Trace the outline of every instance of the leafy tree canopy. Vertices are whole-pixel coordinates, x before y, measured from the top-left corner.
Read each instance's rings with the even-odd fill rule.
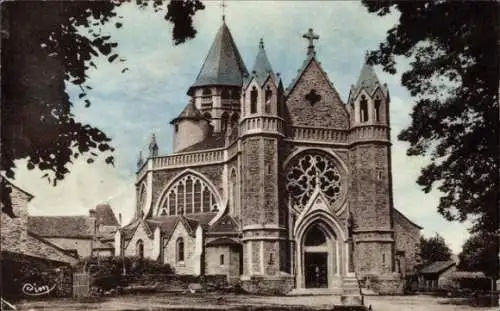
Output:
[[[437,261],[446,261],[451,259],[452,252],[446,243],[443,237],[438,234],[434,236],[429,238],[428,239],[422,236],[420,239],[420,254],[422,261],[424,265]]]
[[[495,261],[498,255],[496,252],[496,245],[498,242],[498,238],[495,234],[479,233],[470,236],[468,240],[465,242],[459,255],[459,262],[458,269],[466,271],[483,271],[485,274],[490,275],[495,266]]]
[[[127,1],[141,9],[149,7],[157,11],[163,11],[165,20],[173,24],[172,38],[176,45],[196,36],[192,18],[196,12],[205,8],[200,0],[167,1],[161,0],[147,1],[141,0],[115,1],[11,1],[2,3],[2,95],[1,136],[2,146],[1,169],[9,178],[14,178],[15,160],[26,159],[28,169],[37,168],[47,173],[43,176],[55,185],[70,172],[67,164],[81,156],[85,157],[88,163],[92,163],[101,152],[113,152],[109,137],[95,126],[78,122],[72,112],[73,104],[65,90],[65,81],[80,87],[79,97],[88,107],[91,103],[86,96],[92,88],[88,83],[86,72],[91,67],[97,67],[93,61],[96,57],[103,56],[110,62],[119,63],[125,61],[119,57],[118,44],[108,35],[101,33],[101,26],[111,22],[119,29],[126,23],[126,18],[117,16],[116,8]],[[5,186],[2,192],[2,211],[12,216],[9,187]],[[108,164],[113,164],[113,156],[109,155],[105,160]],[[84,33],[78,29],[89,29]]]
[[[473,220],[473,232],[497,232],[499,219],[498,197],[499,191],[499,146],[498,142],[499,114],[498,96],[499,84],[498,48],[499,14],[499,1],[484,2],[470,1],[362,1],[369,12],[383,16],[395,10],[400,12],[399,23],[387,32],[385,42],[380,43],[379,48],[369,54],[369,62],[382,65],[386,72],[396,73],[396,56],[410,58],[410,68],[402,74],[402,83],[409,91],[415,102],[411,115],[413,123],[399,134],[398,139],[411,143],[406,153],[411,156],[430,155],[430,164],[423,168],[417,182],[426,193],[437,187],[442,193],[437,210],[448,220]]]

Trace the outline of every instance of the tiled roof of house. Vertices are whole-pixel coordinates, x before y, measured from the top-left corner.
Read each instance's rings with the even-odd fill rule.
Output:
[[[218,135],[216,134],[211,136],[200,142],[183,149],[177,152],[178,153],[183,153],[197,151],[213,149],[222,148],[225,146],[225,139],[224,135]]]
[[[96,224],[97,226],[101,225],[108,226],[119,226],[119,223],[114,213],[109,204],[100,204],[96,206],[95,210],[96,214],[95,216],[96,220]]]
[[[168,237],[172,234],[178,221],[179,221],[179,216],[157,216],[146,220],[147,223],[151,228],[156,229],[156,227],[159,227],[162,234]]]
[[[436,261],[426,266],[420,270],[420,273],[425,274],[438,274],[442,272],[455,265],[457,264],[454,261],[450,260],[448,261]]]
[[[196,87],[213,85],[236,86],[241,87],[243,76],[247,74],[247,70],[242,59],[227,25],[223,22],[216,35],[215,39],[203,64],[194,84],[193,84],[188,92],[189,94],[192,88]]]
[[[75,258],[78,258],[78,255],[77,250],[71,249],[66,249],[62,248],[57,245],[50,242],[46,240],[42,237],[32,232],[28,232],[28,236],[36,240],[37,241],[42,243],[50,247],[67,256]],[[30,251],[39,251],[40,249],[35,250],[33,249]],[[49,259],[51,258],[46,258]]]
[[[87,216],[28,216],[28,231],[42,237],[52,237],[87,238],[93,236],[93,229],[95,220]]]

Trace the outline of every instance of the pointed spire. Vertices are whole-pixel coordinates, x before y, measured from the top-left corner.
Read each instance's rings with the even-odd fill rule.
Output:
[[[365,54],[365,56],[364,63],[359,77],[355,87],[359,90],[360,88],[364,88],[365,89],[371,94],[377,87],[381,85],[374,70],[372,65],[368,64],[368,59],[369,55],[368,50]]]
[[[188,91],[188,94],[192,94],[193,88],[212,85],[227,86],[234,86],[241,87],[244,75],[248,73],[245,65],[242,59],[227,25],[223,22],[217,33],[214,41],[198,75],[195,82]]]
[[[150,152],[149,156],[152,157],[156,157],[158,156],[158,152],[159,148],[157,143],[156,140],[155,134],[153,132],[152,136],[151,141],[149,145],[149,152]]]
[[[138,169],[141,168],[144,163],[144,160],[142,155],[142,151],[139,151],[139,154],[137,163],[137,167]]]
[[[258,84],[261,84],[267,79],[268,75],[273,73],[273,70],[267,56],[266,52],[265,52],[263,39],[261,37],[258,47],[258,51],[252,71],[252,73],[255,77]]]

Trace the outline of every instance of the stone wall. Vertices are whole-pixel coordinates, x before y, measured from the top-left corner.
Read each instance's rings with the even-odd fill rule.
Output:
[[[153,235],[149,236],[146,231],[145,224],[140,223],[137,228],[133,236],[127,245],[124,251],[124,256],[138,256],[137,248],[136,248],[138,240],[142,240],[144,247],[144,258],[152,258],[153,254],[153,246],[154,248],[153,239]]]
[[[209,276],[212,275],[226,275],[229,284],[234,284],[239,282],[240,270],[240,252],[236,248],[227,246],[220,246],[218,247],[207,247],[205,250],[205,274]],[[224,257],[224,264],[221,265],[221,255],[225,256]]]
[[[13,211],[17,218],[12,218],[4,213],[0,213],[1,221],[0,235],[1,243],[1,250],[35,257],[39,257],[54,261],[58,261],[71,264],[76,263],[77,259],[63,250],[58,248],[47,241],[34,235],[28,233],[27,226],[28,208],[27,206],[30,196],[16,187],[12,186],[11,198]]]
[[[420,263],[419,253],[420,243],[420,228],[411,222],[398,211],[394,211],[393,214],[395,237],[395,245],[397,253],[404,252],[400,254],[404,259],[404,265],[401,266],[401,273],[405,274],[410,273],[414,273],[416,265]]]
[[[179,222],[174,231],[168,240],[164,242],[163,253],[164,263],[168,264],[175,269],[176,274],[195,274],[195,264],[200,264],[198,260],[195,259],[195,237],[189,235],[186,229],[183,224]],[[184,243],[184,261],[177,261],[177,242],[179,238],[182,238]]]
[[[304,71],[292,92],[288,96],[286,105],[291,123],[295,126],[327,127],[345,129],[349,128],[349,118],[348,113],[337,92],[331,85],[324,73],[317,62],[313,59]],[[317,95],[321,96],[320,100],[312,105],[305,97],[313,88]]]
[[[287,293],[291,291],[295,286],[294,281],[294,277],[288,275],[286,276],[284,275],[272,278],[261,276],[252,276],[241,281],[241,285],[244,290],[250,293],[268,294],[275,295],[282,295]]]

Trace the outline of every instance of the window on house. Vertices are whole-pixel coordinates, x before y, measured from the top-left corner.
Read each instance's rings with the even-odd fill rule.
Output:
[[[177,240],[176,247],[177,248],[176,252],[177,256],[176,261],[179,262],[183,262],[184,260],[184,242],[182,238],[178,238]]]
[[[178,124],[175,124],[174,129],[176,134],[179,130],[179,128]]]
[[[237,124],[238,124],[239,119],[239,115],[236,113],[234,113],[231,117],[231,126],[233,127]]]
[[[380,120],[380,109],[381,101],[378,97],[375,101],[375,119],[378,123]]]
[[[220,265],[223,266],[224,264],[224,256],[222,253],[220,256]]]
[[[250,93],[250,113],[254,114],[255,113],[257,112],[257,104],[258,92],[256,88],[254,86],[252,90]]]
[[[185,174],[175,181],[172,184],[162,197],[162,207],[158,212],[159,216],[162,208],[168,211],[168,215],[179,215],[186,214],[210,212],[212,208],[216,203],[215,195],[206,181],[199,176],[192,174]]]
[[[361,99],[360,102],[360,122],[367,122],[368,120],[368,103],[364,95]]]
[[[136,243],[136,256],[140,258],[144,258],[144,245],[142,240],[140,238]]]

